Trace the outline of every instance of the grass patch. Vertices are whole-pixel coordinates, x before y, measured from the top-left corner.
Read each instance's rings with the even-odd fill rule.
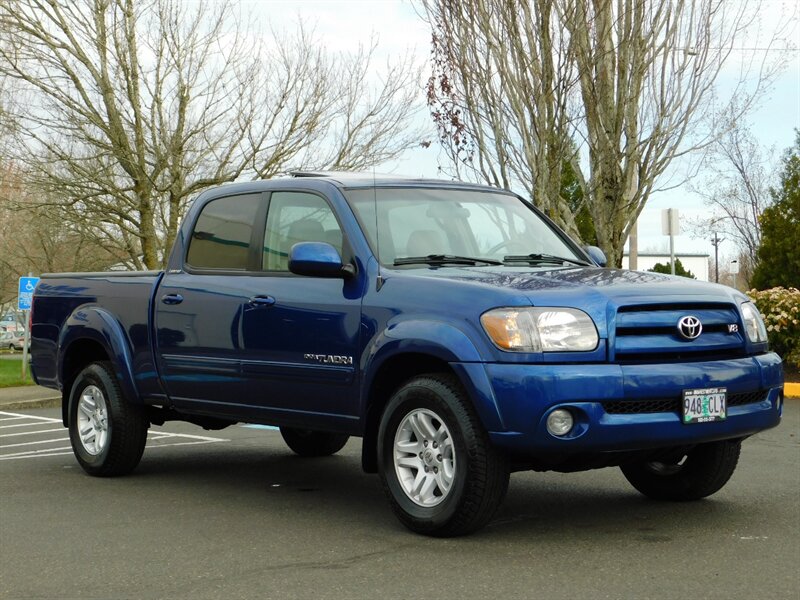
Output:
[[[21,371],[22,363],[21,359],[0,359],[0,388],[14,387],[19,386],[34,385],[29,369],[26,374],[26,379],[21,379]]]

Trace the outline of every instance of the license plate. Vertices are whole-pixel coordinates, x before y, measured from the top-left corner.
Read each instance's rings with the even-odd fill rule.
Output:
[[[682,419],[684,424],[706,423],[709,422],[721,421],[726,419],[726,388],[707,388],[703,389],[689,389],[683,391]]]

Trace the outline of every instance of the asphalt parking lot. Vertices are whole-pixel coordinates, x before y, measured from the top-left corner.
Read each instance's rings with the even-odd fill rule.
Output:
[[[615,468],[578,474],[515,473],[506,501],[496,519],[484,530],[468,538],[440,540],[407,533],[392,516],[376,476],[364,475],[359,468],[360,440],[352,440],[338,456],[324,459],[302,459],[290,454],[276,430],[239,426],[212,433],[183,423],[152,429],[142,463],[131,477],[98,480],[85,475],[73,459],[57,408],[0,412],[0,598],[417,598],[798,598],[800,587],[800,400],[789,400],[781,426],[750,439],[744,445],[740,466],[730,483],[714,497],[698,503],[668,504],[649,501],[636,494]]]

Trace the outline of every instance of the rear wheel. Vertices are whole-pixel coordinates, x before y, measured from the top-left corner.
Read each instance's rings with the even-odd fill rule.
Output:
[[[468,534],[485,525],[495,513],[507,492],[509,473],[505,460],[494,448],[456,378],[450,375],[433,374],[413,378],[393,395],[384,411],[378,435],[379,453],[379,472],[394,513],[405,526],[418,533],[442,537]]]
[[[349,438],[349,435],[326,432],[282,427],[280,429],[282,437],[291,450],[300,456],[307,457],[317,457],[333,455],[344,447]]]
[[[741,446],[741,440],[715,442],[697,445],[691,451],[678,453],[668,459],[632,463],[621,466],[621,470],[628,481],[643,495],[659,500],[686,501],[696,500],[712,495],[721,489],[730,479],[738,463]]]
[[[70,397],[69,429],[71,445],[78,462],[87,473],[96,476],[110,476],[123,475],[132,471],[139,463],[145,446],[149,423],[141,406],[133,405],[124,397],[110,364],[106,362],[97,362],[89,365],[78,376],[73,385]]]

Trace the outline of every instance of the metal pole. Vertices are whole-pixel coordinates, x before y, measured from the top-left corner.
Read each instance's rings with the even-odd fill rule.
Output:
[[[23,381],[27,378],[28,351],[30,340],[30,335],[29,310],[23,310],[23,320],[24,318],[23,327],[24,331],[23,352],[21,371],[21,377]],[[28,272],[28,278],[33,276],[32,272]]]
[[[672,226],[673,219],[672,218],[672,213],[673,209],[668,209],[669,213],[670,233],[669,237],[670,241],[670,252],[671,270],[671,274],[675,276],[675,266],[674,243],[674,229]]]
[[[714,245],[715,251],[715,282],[719,284],[719,256],[718,258],[719,250],[719,245],[726,239],[722,238],[719,238],[718,233],[714,231],[714,239],[710,241]]]
[[[28,350],[30,341],[30,328],[28,325],[29,321],[28,317],[29,311],[25,310],[23,312],[24,324],[24,334],[23,351],[21,376],[24,381],[27,377]]]

